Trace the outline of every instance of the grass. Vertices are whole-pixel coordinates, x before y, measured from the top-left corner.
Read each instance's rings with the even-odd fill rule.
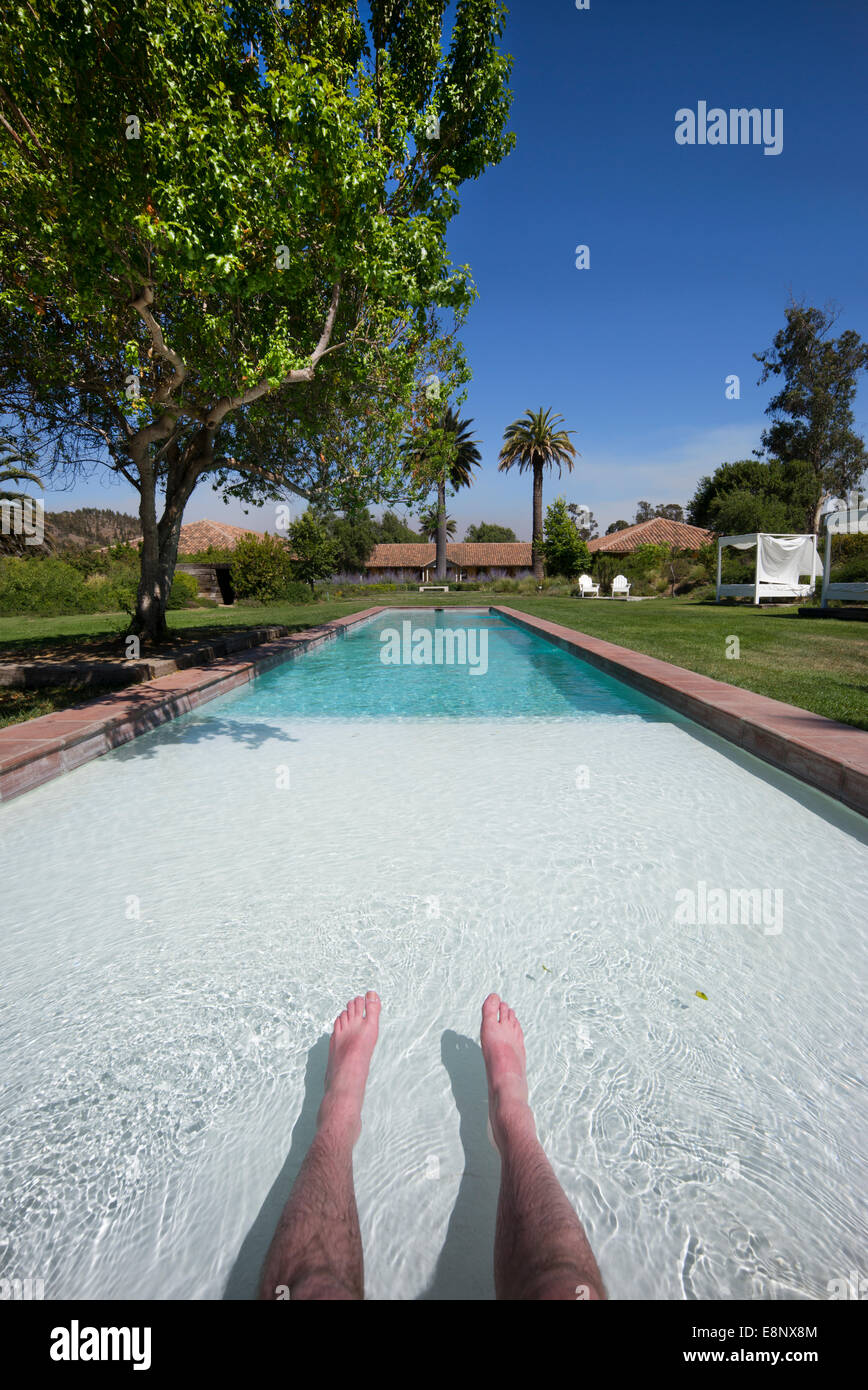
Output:
[[[798,617],[796,607],[715,606],[684,599],[655,599],[636,604],[478,592],[425,595],[402,591],[305,605],[281,603],[237,605],[232,609],[179,610],[167,614],[171,631],[203,636],[205,631],[275,623],[297,630],[374,606],[474,608],[503,605],[540,617],[863,729],[868,729],[868,632],[865,625]],[[0,618],[0,660],[20,658],[37,648],[75,643],[78,650],[113,633],[119,640],[126,623],[125,614],[40,617]],[[70,705],[94,692],[55,687],[33,691],[0,690],[0,724],[15,722]],[[739,659],[726,659],[727,638],[739,638]]]
[[[40,717],[69,707],[85,700],[98,698],[109,690],[118,688],[96,684],[75,686],[70,684],[43,687],[38,689],[13,689],[0,686],[0,728]]]
[[[25,659],[28,653],[49,645],[56,650],[69,646],[86,655],[88,649],[102,646],[108,638],[115,638],[121,651],[123,635],[129,622],[128,614],[118,613],[54,616],[49,617],[29,616],[0,617],[0,661]],[[280,623],[295,631],[365,607],[371,603],[335,600],[321,603],[294,605],[285,603],[257,604],[238,603],[232,608],[183,609],[167,612],[167,624],[173,635],[189,632],[191,640],[204,637],[210,631],[236,629]]]

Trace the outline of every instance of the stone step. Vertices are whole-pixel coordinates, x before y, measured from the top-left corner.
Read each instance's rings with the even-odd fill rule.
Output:
[[[288,635],[288,629],[282,625],[266,625],[218,636],[212,635],[206,640],[190,643],[175,649],[169,654],[130,660],[122,658],[84,658],[67,661],[58,661],[48,657],[0,663],[0,686],[23,689],[34,689],[51,685],[74,684],[84,686],[124,686],[169,675],[174,671],[202,665],[233,653],[260,646]]]

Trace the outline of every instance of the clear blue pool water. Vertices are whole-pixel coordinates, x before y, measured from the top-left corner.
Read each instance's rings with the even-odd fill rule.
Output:
[[[625,716],[658,719],[667,717],[660,705],[597,671],[546,641],[493,614],[482,612],[469,614],[443,609],[428,614],[398,609],[352,631],[341,642],[318,647],[301,662],[279,668],[261,677],[246,695],[240,708],[244,715],[267,716],[291,711],[297,717],[491,719]],[[426,664],[427,643],[414,643],[413,633],[431,633],[431,657],[436,657],[436,633],[463,629],[475,635],[467,645],[468,662],[459,664],[459,643],[442,644],[442,662]],[[395,632],[400,640],[400,663],[385,663],[385,635]]]
[[[516,1008],[527,1033],[531,1094],[543,1142],[587,1229],[612,1296],[656,1298],[822,1298],[864,1260],[866,1097],[863,1077],[868,881],[865,823],[537,638],[485,614],[412,614],[413,625],[485,626],[489,670],[383,665],[380,634],[409,616],[396,611],[1,809],[0,1064],[2,1068],[0,1277],[44,1278],[46,1297],[249,1297],[287,1189],[311,1134],[331,1021],[350,995],[375,986],[385,1004],[355,1168],[370,1298],[492,1298],[491,1250],[499,1162],[487,1139],[478,1023],[482,997],[495,988]],[[754,923],[704,910],[712,891],[764,894],[775,912]]]

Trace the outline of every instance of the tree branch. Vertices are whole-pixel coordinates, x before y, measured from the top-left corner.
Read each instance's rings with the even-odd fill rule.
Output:
[[[16,103],[10,96],[5,87],[0,87],[0,90],[12,107],[44,159],[47,159],[47,153],[42,146],[32,127],[25,116]]]
[[[180,356],[165,344],[162,329],[149,309],[154,300],[154,294],[152,285],[145,285],[137,299],[131,301],[131,307],[137,311],[147,327],[152,340],[154,352],[172,365],[174,370],[170,380],[161,384],[154,397],[154,403],[164,404],[183,382],[187,373],[187,368]]]
[[[303,368],[293,369],[283,378],[279,385],[296,384],[310,382],[314,379],[316,366],[328,349],[328,345],[333,331],[340,299],[341,279],[339,278],[333,287],[330,304],[321,336],[311,356],[309,365]],[[269,392],[272,388],[266,379],[236,397],[223,397],[209,410],[205,423],[206,429],[215,430],[229,412],[242,406],[253,402]]]
[[[0,111],[0,121],[15,141],[20,150],[28,154],[30,153],[26,146],[17,133]]]

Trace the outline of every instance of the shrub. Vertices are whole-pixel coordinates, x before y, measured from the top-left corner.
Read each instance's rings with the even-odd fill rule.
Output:
[[[868,581],[868,553],[861,555],[856,555],[840,564],[831,566],[830,571],[830,579],[834,582],[859,582]]]
[[[167,609],[174,610],[185,608],[198,598],[198,584],[194,576],[181,571],[175,573],[167,605]]]
[[[58,557],[87,579],[94,575],[104,575],[108,572],[109,560],[107,553],[98,551],[94,549],[81,549],[83,550],[64,552]]]
[[[631,564],[641,574],[649,575],[654,570],[660,569],[668,557],[669,547],[662,545],[645,544],[637,547],[630,556]]]
[[[117,580],[113,585],[107,587],[106,599],[111,595],[110,601],[104,603],[105,608],[109,610],[116,609],[132,615],[135,611],[137,598],[138,582],[135,578]]]
[[[232,585],[237,597],[266,602],[286,597],[287,587],[292,583],[292,563],[289,548],[283,540],[266,534],[262,539],[244,536],[238,541],[232,556],[230,575]]]
[[[868,580],[868,536],[857,534],[833,535],[832,543],[830,577],[836,582],[859,582]],[[825,540],[821,540],[820,549],[821,560],[823,557]]]
[[[623,572],[614,556],[594,552],[592,556],[592,574],[595,581],[600,583],[602,592],[610,590],[612,581],[617,573]],[[578,589],[573,592],[578,593]]]
[[[313,601],[314,596],[308,584],[298,580],[292,580],[287,583],[282,598],[289,602],[299,604],[309,603]]]
[[[11,557],[0,560],[0,615],[32,614],[37,615],[50,615],[118,611],[122,575],[94,576],[89,580],[76,568],[58,557],[25,558]]]

